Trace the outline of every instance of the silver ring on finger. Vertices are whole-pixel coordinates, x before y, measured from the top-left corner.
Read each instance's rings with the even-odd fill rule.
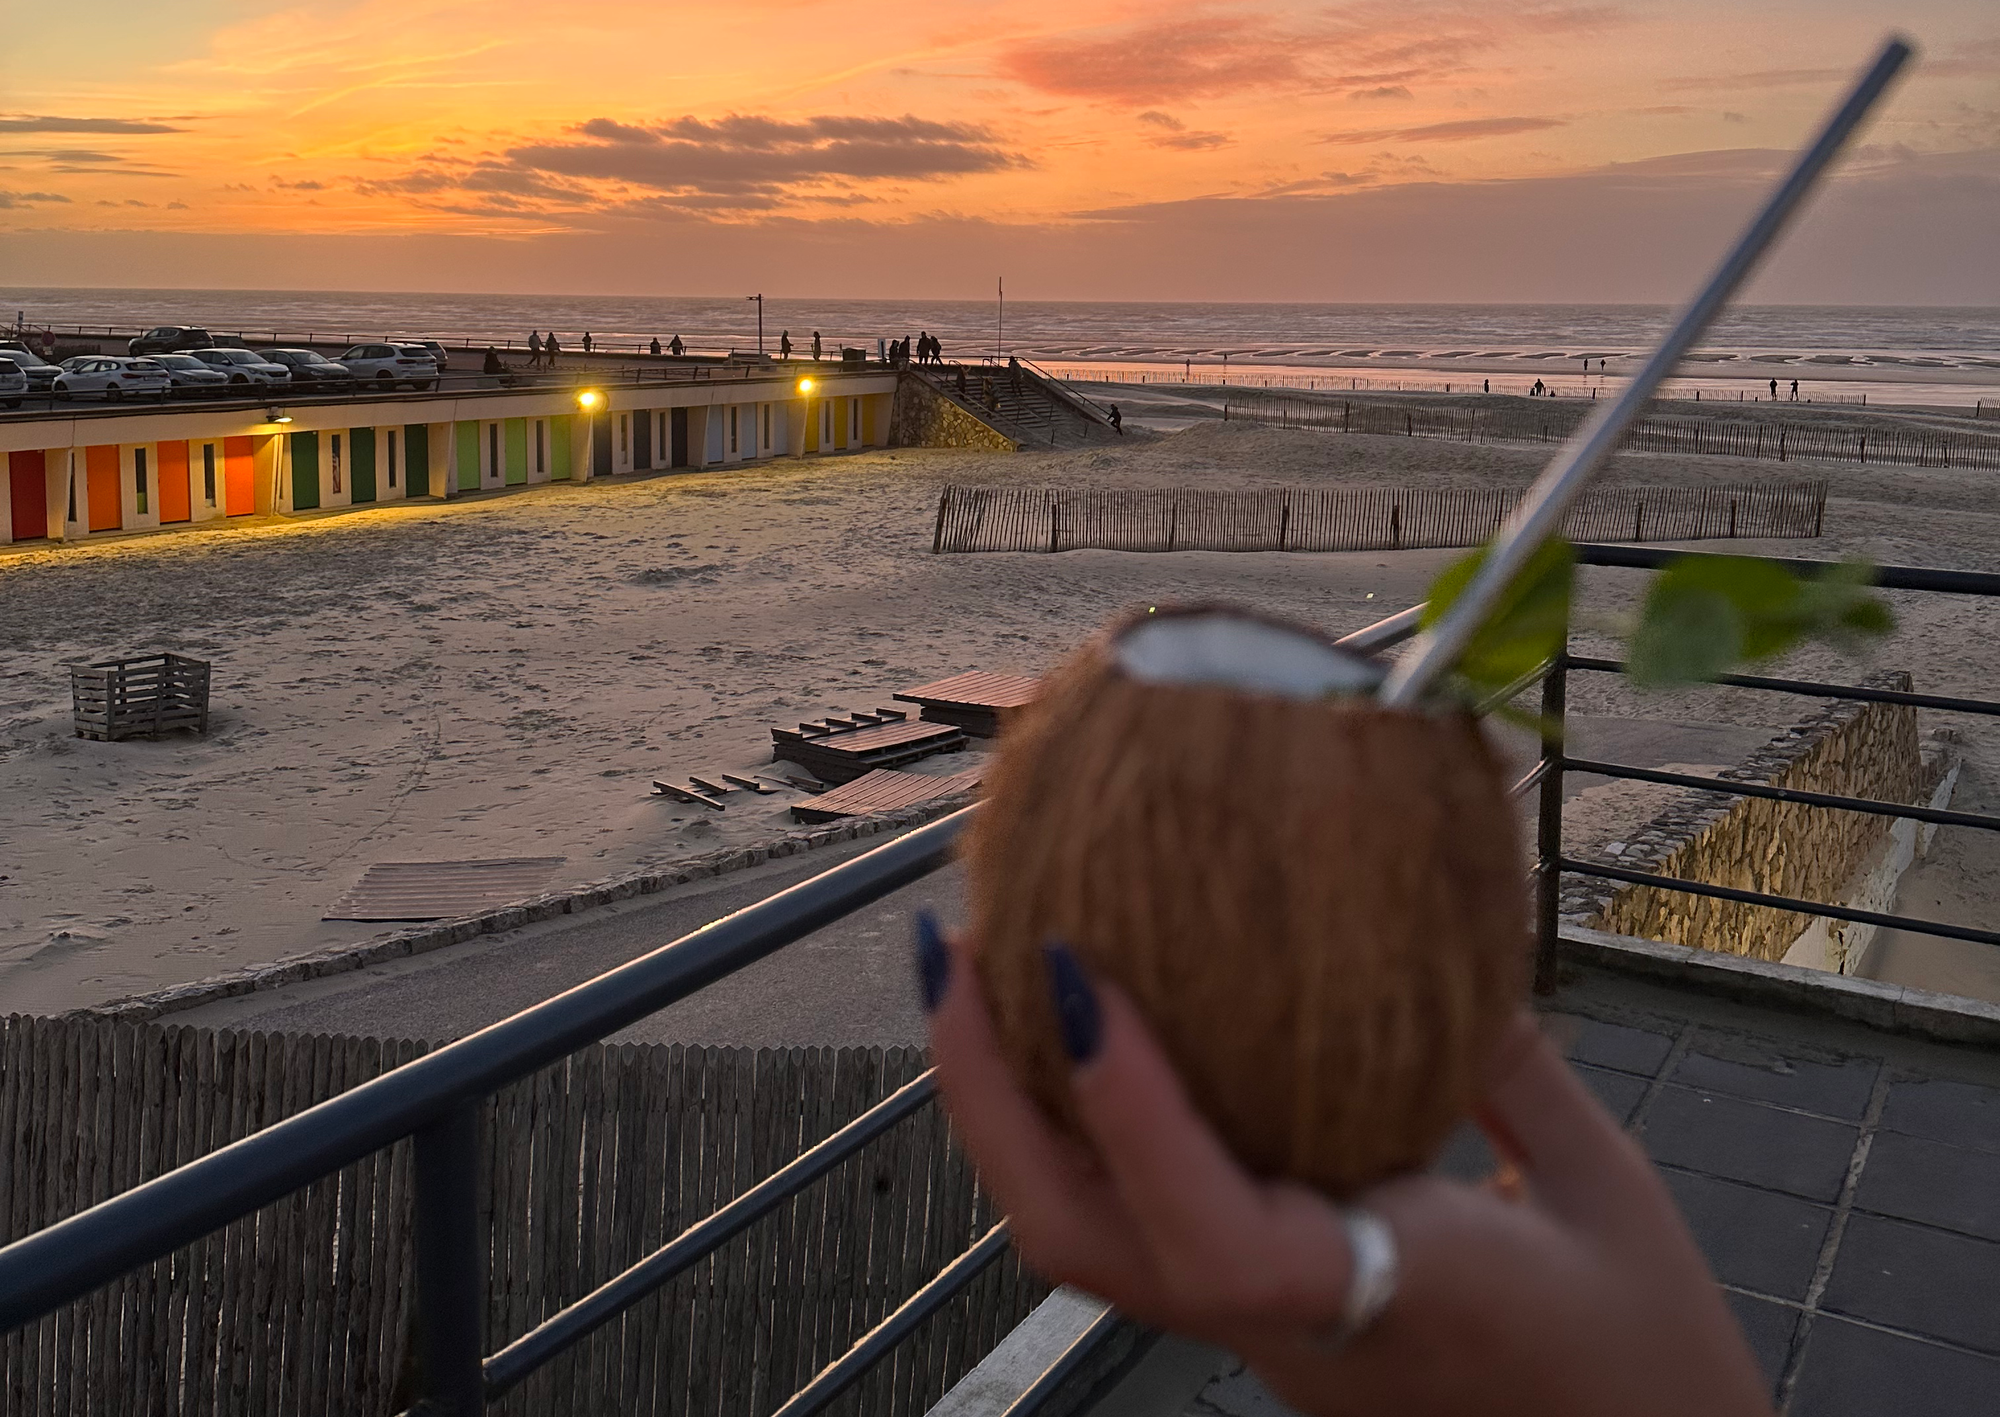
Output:
[[[1399,1273],[1399,1256],[1394,1234],[1386,1222],[1375,1213],[1360,1207],[1342,1207],[1339,1213],[1350,1251],[1351,1270],[1340,1318],[1317,1333],[1315,1345],[1329,1352],[1338,1352],[1375,1324],[1396,1295]]]

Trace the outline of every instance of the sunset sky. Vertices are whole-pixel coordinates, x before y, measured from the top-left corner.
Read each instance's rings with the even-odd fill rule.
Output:
[[[0,0],[0,284],[237,286],[693,294],[760,286],[794,295],[975,296],[1003,269],[1024,298],[1649,300],[1677,295],[1883,35],[1890,19],[1922,44],[1923,57],[1757,292],[1778,300],[2000,304],[2000,8],[1990,0],[1576,3],[1138,4],[1123,0],[881,0],[867,7],[808,0],[606,6],[515,0],[393,0],[78,6]]]

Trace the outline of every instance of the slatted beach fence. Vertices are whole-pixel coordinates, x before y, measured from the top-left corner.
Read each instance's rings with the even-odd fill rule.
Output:
[[[0,1341],[0,1414],[25,1417],[392,1414],[410,1405],[412,1160],[407,1142],[354,1164]],[[491,1352],[710,1213],[925,1069],[918,1049],[737,1049],[592,1045],[490,1099],[485,1112],[480,1231],[491,1237],[486,1345]],[[534,1375],[492,1409],[517,1414],[618,1412],[646,1417],[763,1417],[959,1254],[997,1219],[936,1108],[924,1108],[690,1271]],[[369,1079],[424,1052],[418,1043],[15,1016],[0,1021],[0,1221],[11,1240]],[[1008,1253],[831,1409],[848,1417],[917,1417],[1047,1293]]]
[[[933,552],[1060,551],[1087,549],[1130,551],[1281,551],[1318,552],[1476,546],[1489,538],[1522,495],[1516,489],[1426,489],[1367,487],[1299,487],[1230,491],[1210,489],[1086,489],[948,486],[941,491]],[[1597,541],[1678,541],[1732,537],[1791,538],[1819,536],[1828,487],[1821,481],[1765,481],[1701,487],[1599,488],[1587,492],[1572,508],[1564,527],[1571,539]]]
[[[1861,429],[1834,423],[1808,424],[1755,420],[1654,415],[1635,420],[1620,446],[1637,451],[1726,456],[1787,462],[1794,460],[1865,463],[1922,467],[2000,470],[2000,440],[1983,434],[1964,434],[1886,425]],[[1527,410],[1512,402],[1491,408],[1421,407],[1252,394],[1230,400],[1223,409],[1224,420],[1251,421],[1304,429],[1469,442],[1561,442],[1573,433],[1589,413],[1588,404],[1552,402]]]

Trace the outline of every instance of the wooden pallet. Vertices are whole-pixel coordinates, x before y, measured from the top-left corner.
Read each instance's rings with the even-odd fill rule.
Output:
[[[976,671],[969,671],[892,695],[896,701],[918,704],[923,720],[956,726],[977,737],[995,737],[1013,713],[1034,700],[1039,690],[1039,679],[1034,676]]]
[[[920,803],[976,790],[981,784],[982,773],[978,769],[942,776],[877,769],[812,799],[794,804],[790,809],[794,818],[803,823],[823,823],[844,817],[865,815],[908,807]]]
[[[954,726],[910,720],[903,710],[883,709],[800,724],[798,730],[772,729],[773,761],[788,761],[799,765],[824,782],[836,785],[849,782],[875,769],[899,767],[935,753],[962,750],[966,745],[965,733]]]
[[[143,735],[157,738],[160,733],[188,727],[206,734],[210,679],[210,663],[175,654],[167,653],[71,667],[74,735],[107,742]]]
[[[543,857],[431,862],[377,863],[368,867],[358,882],[329,907],[321,919],[332,920],[385,921],[454,919],[517,903],[536,895],[566,858]]]

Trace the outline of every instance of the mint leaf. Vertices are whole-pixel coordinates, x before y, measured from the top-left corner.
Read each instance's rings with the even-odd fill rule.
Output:
[[[1742,664],[1773,658],[1811,639],[1825,640],[1849,651],[1894,627],[1888,606],[1868,591],[1875,571],[1864,563],[1846,563],[1803,578],[1769,562],[1743,557],[1692,557],[1673,563],[1650,584],[1640,622],[1628,646],[1627,667],[1633,682],[1647,686],[1713,681]]]
[[[1558,653],[1565,643],[1574,575],[1574,550],[1566,540],[1554,537],[1539,548],[1506,589],[1457,662],[1456,673],[1477,699],[1511,684]],[[1429,593],[1421,624],[1430,630],[1464,591],[1488,553],[1484,547],[1449,565],[1435,581]]]

